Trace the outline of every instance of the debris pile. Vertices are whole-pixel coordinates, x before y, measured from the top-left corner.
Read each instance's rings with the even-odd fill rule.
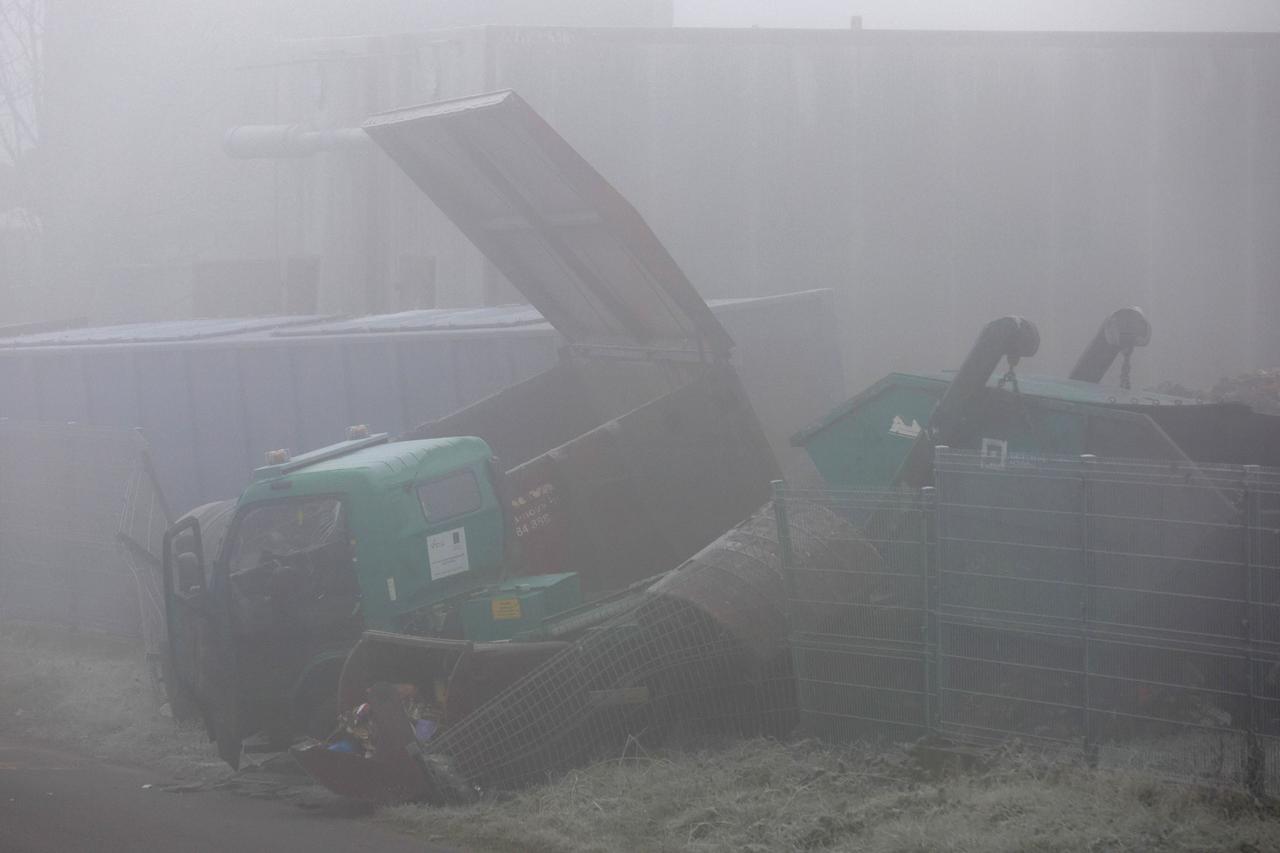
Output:
[[[1271,414],[1280,414],[1280,368],[1257,370],[1219,379],[1209,391],[1194,389],[1176,382],[1165,381],[1150,390],[1159,393],[1205,401],[1244,403],[1260,413]]]
[[[1258,370],[1220,379],[1214,386],[1210,394],[1212,399],[1227,402],[1236,402],[1245,403],[1260,413],[1280,414],[1280,368],[1266,370]]]
[[[418,685],[410,683],[388,684],[379,682],[369,690],[370,697],[382,694],[393,696],[410,722],[416,740],[420,743],[428,742],[438,731],[445,705],[444,684],[437,679],[430,700],[423,699],[425,693]],[[373,758],[377,752],[376,721],[371,702],[364,702],[354,708],[341,714],[337,728],[325,742],[326,750],[357,755],[366,758]]]

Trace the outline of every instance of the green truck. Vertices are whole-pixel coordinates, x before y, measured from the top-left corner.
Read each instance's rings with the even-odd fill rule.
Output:
[[[225,760],[237,766],[245,737],[262,732],[271,746],[287,745],[299,732],[320,736],[333,729],[339,673],[361,635],[386,636],[428,662],[438,656],[455,718],[615,611],[627,589],[678,565],[765,503],[779,469],[730,360],[732,341],[636,211],[518,96],[505,92],[392,113],[371,120],[366,131],[557,328],[566,341],[557,366],[397,439],[358,430],[341,443],[296,456],[276,450],[237,500],[199,507],[166,533],[163,560],[167,622],[165,681],[175,712],[200,713]]]

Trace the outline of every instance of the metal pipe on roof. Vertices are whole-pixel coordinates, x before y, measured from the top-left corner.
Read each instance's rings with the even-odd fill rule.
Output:
[[[228,156],[237,159],[279,159],[307,157],[322,152],[359,149],[366,147],[371,141],[362,128],[338,128],[318,130],[295,124],[291,125],[245,125],[233,127],[226,131],[223,141],[224,150]]]
[[[1107,317],[1069,375],[1069,379],[1098,383],[1102,381],[1117,356],[1131,353],[1134,348],[1147,346],[1151,338],[1151,325],[1139,307],[1134,306],[1117,310]]]

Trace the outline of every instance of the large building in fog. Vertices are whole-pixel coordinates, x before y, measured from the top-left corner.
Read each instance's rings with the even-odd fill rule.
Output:
[[[670,3],[547,3],[557,27],[529,27],[528,4],[494,1],[483,13],[510,25],[430,29],[439,24],[468,24],[467,4],[382,3],[382,16],[303,26],[271,4],[260,20],[222,20],[168,29],[159,21],[137,57],[93,37],[110,18],[51,35],[50,46],[91,43],[95,49],[51,71],[48,167],[52,180],[47,231],[55,290],[39,311],[103,321],[203,314],[390,311],[427,305],[451,307],[512,301],[514,292],[377,150],[358,146],[295,158],[229,159],[221,144],[227,129],[248,125],[298,125],[315,129],[351,128],[373,112],[496,88],[516,88],[635,203],[706,297],[764,295],[814,287],[838,289],[848,375],[855,387],[893,368],[927,369],[957,364],[981,324],[999,313],[1022,313],[1038,321],[1045,342],[1036,369],[1064,372],[1105,314],[1124,303],[1142,304],[1155,324],[1155,339],[1134,373],[1139,384],[1168,379],[1203,385],[1226,373],[1280,362],[1280,163],[1280,36],[672,29]],[[92,76],[117,51],[133,78]],[[447,21],[404,17],[421,4],[453,12]],[[318,32],[393,31],[416,34],[315,37]]]

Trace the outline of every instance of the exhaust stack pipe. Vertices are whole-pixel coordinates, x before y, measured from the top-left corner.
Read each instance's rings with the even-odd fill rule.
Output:
[[[1151,325],[1139,307],[1126,307],[1118,310],[1108,316],[1070,373],[1069,379],[1095,383],[1100,383],[1118,355],[1124,354],[1124,361],[1120,384],[1125,389],[1129,388],[1128,364],[1134,348],[1148,345],[1151,338]]]
[[[934,409],[928,426],[916,439],[895,477],[895,486],[916,489],[932,482],[933,450],[935,445],[952,445],[962,440],[989,380],[1002,361],[1006,359],[1011,373],[1022,358],[1035,356],[1040,344],[1040,336],[1034,323],[1020,316],[1008,315],[989,322],[985,327]]]
[[[371,142],[364,130],[359,128],[342,128],[323,130],[316,130],[296,125],[246,125],[234,127],[225,132],[223,143],[224,150],[229,157],[236,159],[289,159],[307,157],[322,152],[363,148]]]

